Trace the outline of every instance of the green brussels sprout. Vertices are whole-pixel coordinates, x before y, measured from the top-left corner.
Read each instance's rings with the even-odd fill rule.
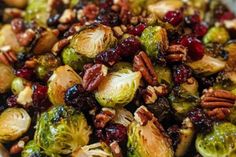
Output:
[[[25,87],[30,85],[30,82],[21,77],[15,77],[12,82],[11,85],[11,90],[13,94],[17,95],[22,91],[23,91]]]
[[[5,65],[1,63],[0,64],[0,93],[4,93],[8,91],[11,87],[11,84],[15,76],[13,70],[10,66]]]
[[[216,43],[223,44],[227,42],[230,38],[229,34],[225,28],[223,27],[212,27],[203,38],[203,42],[206,44],[211,43]]]
[[[156,72],[158,77],[158,81],[160,84],[167,83],[170,85],[173,85],[172,78],[172,74],[170,68],[161,66],[155,66],[155,72]]]
[[[129,125],[128,130],[128,141],[127,145],[128,149],[128,153],[127,156],[130,157],[173,157],[174,155],[169,138],[165,132],[163,128],[156,118],[154,117],[152,113],[147,110],[144,106],[142,106],[136,110],[135,115],[135,121],[134,121]],[[148,118],[143,120],[140,116],[146,116],[150,118]]]
[[[226,64],[226,70],[228,71],[232,71],[236,70],[234,69],[236,66],[236,41],[231,41],[227,43],[224,48],[225,51],[228,52],[228,58]]]
[[[5,24],[7,25],[3,25],[0,30],[0,47],[6,46],[10,46],[13,51],[18,52],[23,50],[24,48],[20,46],[20,45],[17,40],[16,36],[12,29],[10,24]]]
[[[40,55],[37,59],[38,66],[36,68],[36,73],[38,77],[42,80],[45,80],[46,77],[47,79],[51,72],[53,72],[59,65],[60,67],[61,63],[60,59],[56,57],[52,54],[50,53],[46,53],[48,54]]]
[[[3,157],[10,157],[10,154],[9,153],[1,143],[0,144],[0,156]]]
[[[236,125],[236,106],[235,106],[230,109],[230,113],[227,117],[227,121],[228,120],[235,125]],[[236,94],[235,92],[234,94]]]
[[[151,59],[156,59],[158,56],[159,51],[163,51],[167,49],[168,47],[168,40],[167,33],[165,29],[159,26],[149,26],[143,31],[140,40],[141,38],[141,42],[145,49],[149,57],[153,58]]]
[[[55,105],[60,105],[65,104],[64,99],[64,97],[66,90],[76,84],[81,84],[82,80],[82,79],[70,66],[66,65],[65,66],[61,66],[56,69],[53,74],[49,79],[48,82],[48,93],[50,101]]]
[[[122,69],[116,72],[113,72],[107,75],[102,81],[98,87],[97,92],[96,90],[95,96],[100,105],[106,107],[120,107],[124,106],[130,102],[131,102],[139,86],[141,78],[141,73],[139,72],[132,72],[131,70],[127,69]]]
[[[39,145],[45,152],[45,153],[49,155],[54,153],[59,154],[69,154],[76,150],[78,148],[85,145],[89,143],[89,137],[91,133],[91,129],[88,125],[86,119],[82,113],[78,113],[73,107],[65,106],[55,106],[48,111],[43,113],[40,117],[37,123],[36,128],[34,139],[37,145]]]
[[[16,140],[16,139],[20,137],[25,133],[26,133],[29,128],[31,121],[31,119],[27,112],[24,109],[20,108],[9,108],[5,110],[4,111],[0,116],[0,142],[5,143]]]
[[[118,124],[122,124],[124,126],[128,127],[128,126],[134,119],[134,118],[131,112],[124,108],[118,108],[117,110],[116,108],[116,113],[114,119],[113,117],[112,122]]]
[[[78,53],[88,58],[95,58],[97,54],[98,54],[103,51],[115,44],[117,40],[113,34],[113,32],[111,28],[107,26],[101,24],[99,25],[83,29],[78,34],[74,35],[70,42],[70,47],[74,48],[76,51]]]
[[[48,9],[49,5],[48,0],[29,0],[28,3],[28,5],[26,9],[24,19],[29,22],[32,21],[38,22],[36,23],[42,26],[47,26],[47,19],[49,18],[50,14]]]
[[[200,60],[187,63],[187,65],[191,67],[196,74],[199,74],[204,76],[208,76],[216,73],[224,69],[226,65],[226,62],[216,58],[214,58],[208,55],[204,55],[202,59]]]
[[[199,99],[198,90],[198,83],[196,79],[192,78],[189,79],[192,79],[188,82],[184,83],[179,86],[175,87],[170,94],[169,97],[170,102],[177,118],[182,119],[187,116],[185,115],[196,106]]]
[[[222,122],[224,123],[215,123],[211,132],[207,134],[199,133],[195,142],[195,146],[198,152],[204,157],[235,157],[236,155],[236,126],[232,124],[227,122]]]
[[[36,141],[31,140],[33,141],[29,141],[26,145],[21,153],[21,156],[24,157],[48,157],[35,142]],[[54,157],[56,156],[52,155],[50,155]]]
[[[160,18],[162,19],[167,12],[169,11],[173,11],[179,9],[183,6],[183,2],[180,0],[161,0],[163,1],[158,1],[155,3],[147,6],[148,11],[156,15]]]
[[[112,66],[110,71],[113,72],[120,71],[118,70],[124,69],[128,69],[132,70],[132,68],[133,68],[131,63],[127,62],[120,62],[116,63],[116,64]]]
[[[70,66],[75,70],[78,71],[76,70],[82,71],[83,69],[83,65],[87,63],[88,61],[89,63],[89,59],[79,54],[75,51],[75,49],[68,47],[66,48],[64,48],[61,55],[62,55],[62,59],[63,63]]]
[[[73,151],[72,157],[113,157],[112,153],[110,149],[106,144],[102,142],[97,142],[99,143],[96,143],[88,145],[81,147],[77,150],[74,153]]]
[[[145,4],[146,0],[129,0],[129,5],[131,9],[131,12],[135,15],[139,15],[141,12]]]
[[[194,135],[195,132],[194,127],[190,119],[189,118],[185,118],[182,124],[182,126],[179,132],[180,134],[180,138],[179,138],[180,140],[176,148],[175,152],[175,156],[177,157],[181,157],[185,155],[188,150],[188,149],[192,142]]]

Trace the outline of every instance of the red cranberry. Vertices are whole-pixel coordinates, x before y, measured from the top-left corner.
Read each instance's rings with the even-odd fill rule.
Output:
[[[50,107],[51,105],[48,98],[47,91],[48,90],[47,86],[44,86],[39,84],[35,84],[33,87],[33,96],[32,96],[34,108],[39,109],[41,111],[43,111]]]
[[[228,12],[224,12],[219,18],[219,21],[222,22],[224,22],[226,20],[231,20],[235,17],[233,13],[229,11],[226,11]]]
[[[10,95],[12,96],[8,97],[6,102],[8,107],[16,107],[20,104],[17,103],[17,96],[15,95]]]
[[[22,69],[18,69],[16,72],[16,76],[21,77],[27,80],[31,80],[33,78],[34,72],[32,69],[26,68],[20,68]]]
[[[177,65],[173,66],[173,79],[176,84],[180,84],[186,82],[188,78],[190,78],[192,76],[192,72],[191,68],[183,64],[179,64],[181,65]]]
[[[165,21],[163,22],[167,22],[173,25],[174,26],[176,26],[180,24],[183,19],[183,15],[181,11],[168,11],[165,15],[163,20]]]
[[[128,33],[133,35],[140,36],[146,27],[146,25],[141,23],[141,24],[138,25],[134,27],[130,27],[128,31]]]
[[[119,43],[118,44],[116,48],[117,53],[121,55],[123,57],[130,57],[134,55],[137,51],[141,49],[141,44],[139,40],[137,38],[133,37],[128,37],[130,38],[127,38],[123,40]]]
[[[120,53],[119,55],[115,49],[109,49],[107,50],[102,52],[96,56],[95,61],[97,63],[104,64],[108,66],[112,66],[113,65],[118,61],[121,59]]]
[[[201,19],[198,13],[195,13],[195,14],[185,17],[185,23],[190,26],[192,26],[196,24],[199,24],[201,21]]]
[[[208,28],[205,24],[201,23],[202,24],[196,24],[194,27],[194,33],[196,36],[201,38],[202,37],[207,33]]]
[[[187,47],[188,49],[188,54],[192,60],[199,60],[204,56],[204,52],[205,50],[203,45],[202,42],[195,37],[191,36],[185,36],[181,38],[179,42],[182,45]]]
[[[117,141],[118,143],[123,144],[127,141],[127,128],[124,126],[120,124],[111,124],[109,125],[105,128],[106,140],[108,143],[112,143],[113,141]]]

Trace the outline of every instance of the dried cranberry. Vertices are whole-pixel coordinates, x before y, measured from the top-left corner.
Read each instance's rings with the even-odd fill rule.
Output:
[[[22,69],[18,69],[16,72],[16,76],[21,77],[27,80],[32,80],[34,73],[35,72],[31,69],[27,68],[20,68]]]
[[[51,104],[48,98],[47,91],[48,90],[47,86],[44,86],[39,84],[35,84],[34,86],[33,84],[33,97],[32,95],[33,103],[33,108],[38,109],[36,110],[44,111],[50,107],[51,105]]]
[[[207,33],[208,27],[207,28],[206,24],[200,23],[201,24],[196,24],[194,27],[194,34],[198,37],[202,37]]]
[[[16,107],[20,104],[17,103],[17,96],[15,95],[10,95],[12,96],[8,97],[6,102],[8,107]]]
[[[208,116],[202,109],[198,108],[197,108],[193,110],[188,113],[188,116],[194,125],[196,129],[202,132],[209,132],[211,130],[212,126],[212,120]]]
[[[222,22],[224,22],[226,20],[232,20],[235,16],[232,12],[228,11],[226,12],[225,12],[219,17],[219,21]]]
[[[192,60],[197,60],[201,59],[204,55],[205,50],[204,46],[201,41],[196,38],[197,37],[189,36],[183,36],[179,41],[180,44],[188,48],[188,54]]]
[[[96,19],[96,23],[100,23],[108,26],[116,26],[120,24],[120,21],[119,14],[116,13],[112,11],[101,11],[97,17]]]
[[[112,66],[113,65],[118,61],[122,58],[121,57],[119,53],[116,53],[118,52],[114,49],[109,49],[107,50],[102,52],[96,56],[95,61],[97,63],[104,64],[108,66]]]
[[[12,31],[13,29],[14,33],[19,33],[24,31],[25,29],[25,27],[24,20],[20,18],[16,18],[12,20],[11,23]]]
[[[60,14],[56,14],[52,16],[47,19],[47,25],[50,26],[57,26],[55,25],[59,24],[59,19],[61,15]]]
[[[172,126],[171,127],[167,129],[167,133],[172,140],[173,146],[175,150],[180,140],[180,129],[178,125],[174,125]]]
[[[119,43],[118,44],[116,48],[117,53],[118,53],[123,57],[130,57],[134,55],[135,55],[136,52],[141,49],[141,44],[139,40],[137,38],[133,37],[128,37],[130,38],[127,38],[123,40]]]
[[[123,144],[127,141],[127,128],[124,126],[120,124],[112,124],[108,125],[105,129],[106,137],[106,141],[109,141],[107,142],[112,143],[113,141],[117,141],[118,143]]]
[[[201,21],[201,19],[198,13],[195,13],[195,14],[185,17],[185,23],[190,26],[193,26],[200,23]]]
[[[105,9],[103,10],[109,9],[110,9],[110,8],[113,4],[113,0],[100,0],[99,7],[101,9]]]
[[[178,10],[179,11],[168,11],[165,15],[163,20],[165,21],[163,22],[167,22],[173,25],[173,26],[177,26],[178,25],[182,22],[183,18],[183,16],[182,12]]]
[[[142,23],[134,27],[129,27],[128,29],[128,33],[133,35],[140,36],[146,27],[146,24],[142,24]]]
[[[192,76],[192,72],[191,68],[183,64],[179,64],[181,65],[174,65],[172,70],[173,72],[173,79],[176,84],[180,84],[186,82],[188,78],[190,78]]]

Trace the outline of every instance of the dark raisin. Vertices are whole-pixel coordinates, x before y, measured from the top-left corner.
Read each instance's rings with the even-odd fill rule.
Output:
[[[104,64],[108,66],[112,66],[113,65],[121,59],[120,53],[119,55],[116,50],[117,49],[109,49],[107,50],[102,52],[96,56],[95,61],[97,63]]]
[[[125,144],[127,140],[127,128],[124,126],[120,124],[112,124],[108,125],[105,129],[106,138],[106,142],[111,143],[114,141],[115,141],[122,145],[123,144]]]
[[[176,84],[180,84],[186,82],[188,78],[190,78],[192,76],[192,72],[191,68],[183,64],[178,64],[180,65],[174,65],[172,69],[173,73],[173,79]]]
[[[59,19],[61,15],[60,14],[56,14],[52,16],[50,16],[47,20],[47,24],[49,27],[53,26],[57,26],[55,25],[59,24]]]
[[[119,14],[115,13],[117,12],[109,11],[103,11],[105,12],[100,12],[96,19],[96,23],[100,23],[108,26],[116,26],[120,24],[120,21]]]
[[[175,150],[180,140],[180,129],[178,125],[174,125],[172,126],[167,129],[167,133],[172,140],[173,146],[173,147]]]
[[[7,106],[10,107],[16,107],[20,104],[17,103],[17,96],[15,95],[10,95],[12,96],[8,97],[6,103],[7,101]]]
[[[22,69],[18,69],[16,72],[16,76],[21,77],[27,80],[32,80],[34,75],[34,73],[33,69],[25,68],[20,68]]]

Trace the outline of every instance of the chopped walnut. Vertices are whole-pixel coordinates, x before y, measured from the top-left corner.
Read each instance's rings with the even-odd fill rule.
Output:
[[[167,94],[168,92],[167,86],[164,84],[159,85],[161,86],[148,86],[142,96],[143,96],[143,98],[145,102],[145,104],[151,104],[155,103],[155,102],[158,98],[158,96],[163,96]]]
[[[177,62],[186,61],[187,52],[187,48],[181,45],[172,45],[171,47],[170,45],[166,52],[166,57],[167,61],[172,62]]]
[[[108,108],[102,108],[102,111],[98,114],[95,116],[94,124],[96,128],[104,128],[108,122],[112,120],[115,116],[116,113],[115,110]]]
[[[143,74],[142,75],[147,82],[151,85],[154,86],[158,84],[158,78],[153,66],[153,65],[150,59],[145,52],[141,51],[139,54],[134,57],[134,63],[133,67],[135,71],[139,71]]]

